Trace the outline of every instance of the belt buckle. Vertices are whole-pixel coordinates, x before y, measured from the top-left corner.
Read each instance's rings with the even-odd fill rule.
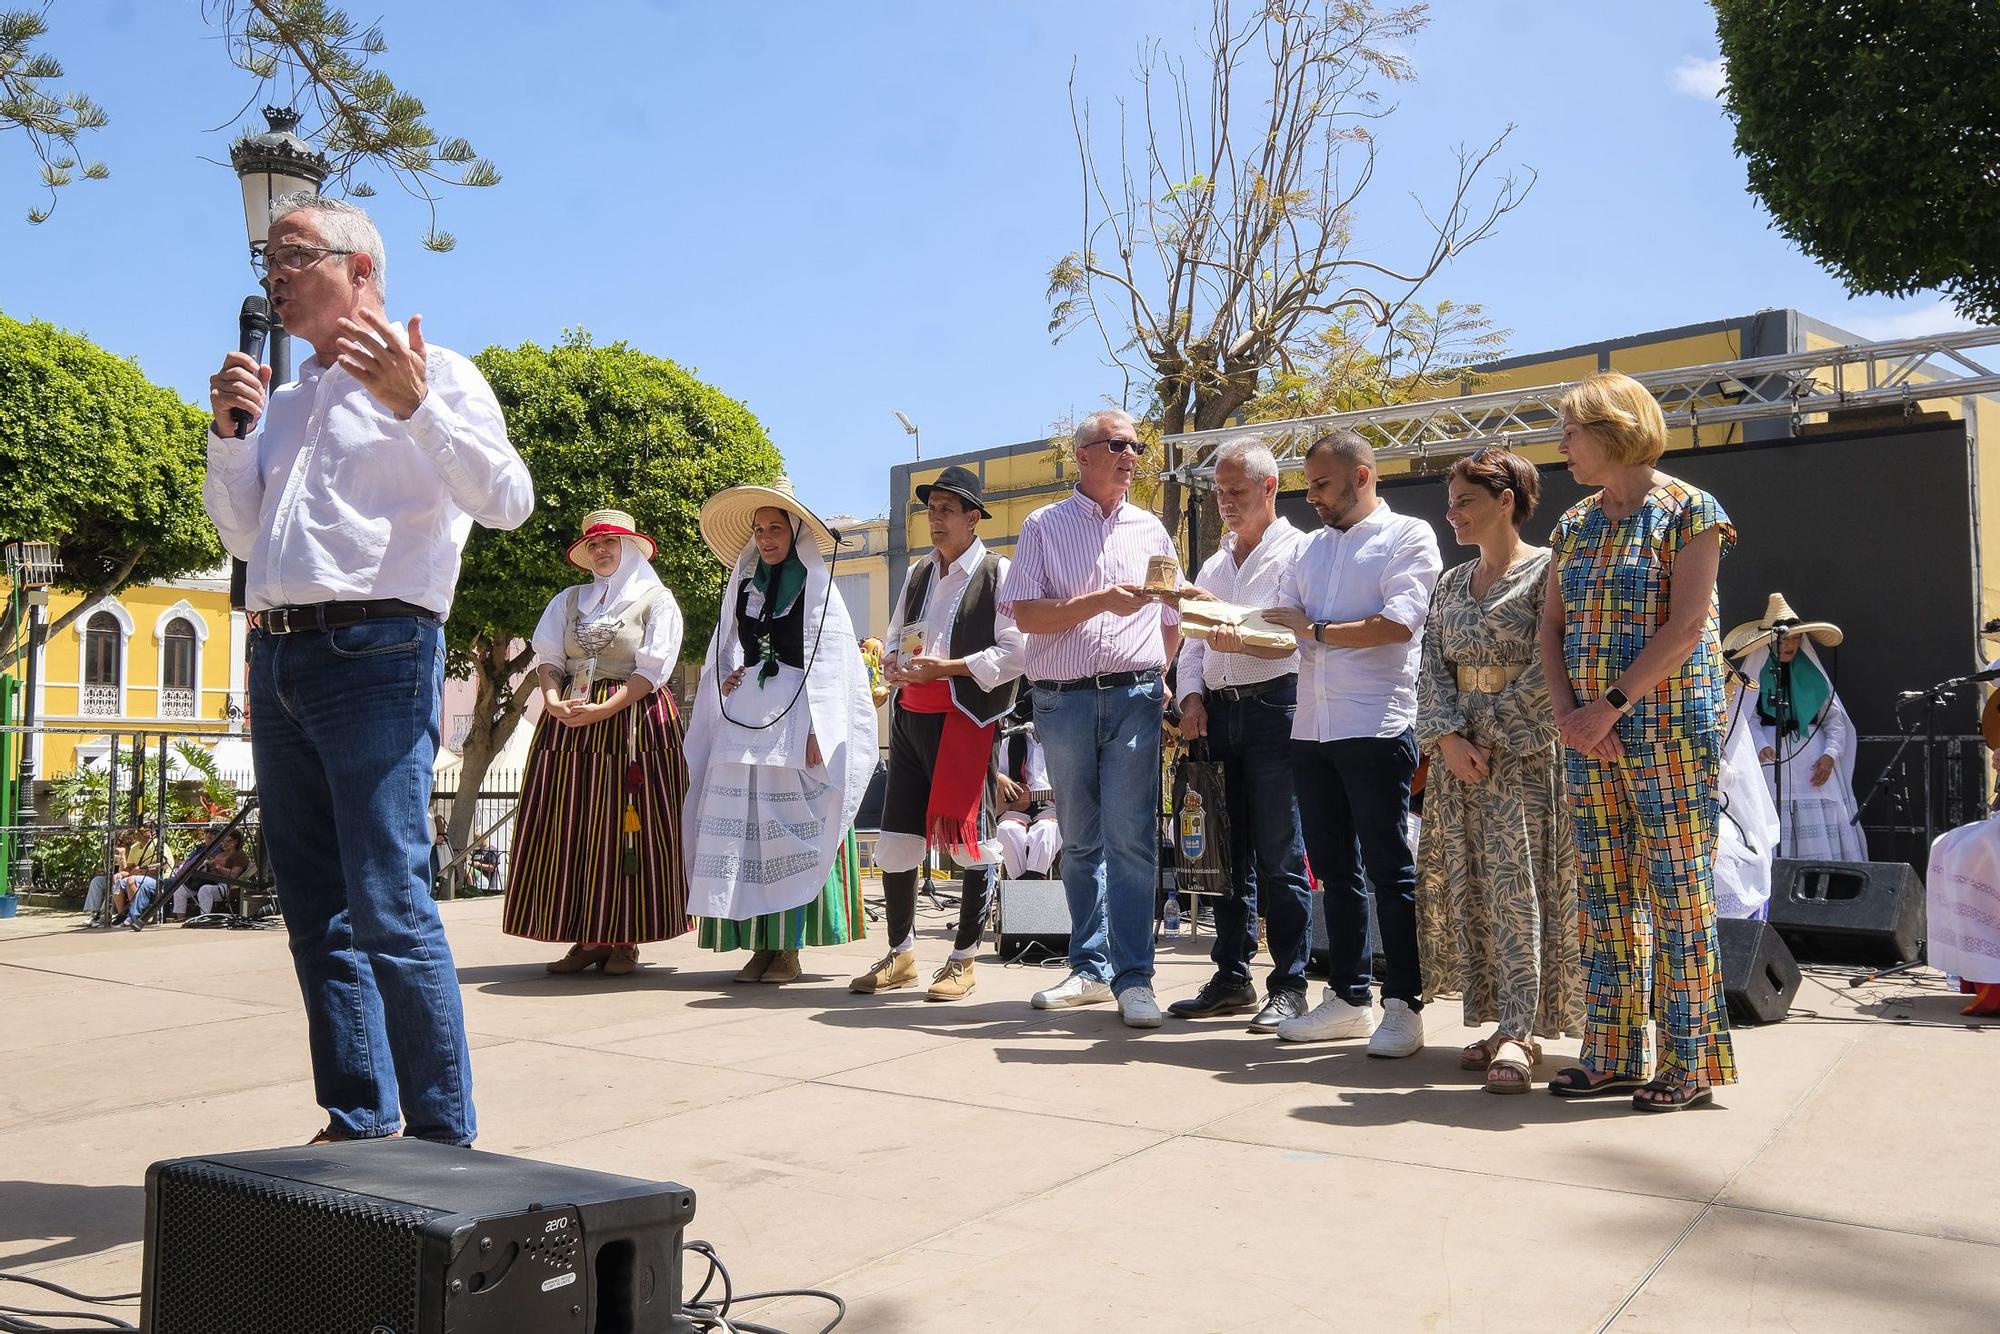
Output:
[[[1114,688],[1113,679],[1122,675],[1129,677],[1129,673],[1097,673],[1091,679],[1093,689],[1098,691]]]
[[[262,628],[269,634],[278,636],[287,635],[292,632],[290,607],[276,607],[262,613]]]

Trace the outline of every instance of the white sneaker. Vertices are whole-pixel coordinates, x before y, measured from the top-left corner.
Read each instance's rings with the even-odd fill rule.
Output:
[[[1367,1054],[1372,1057],[1399,1058],[1411,1056],[1423,1048],[1425,1041],[1424,1026],[1420,1013],[1412,1010],[1406,1001],[1399,999],[1386,999],[1383,1006],[1384,1014],[1368,1045]]]
[[[1154,993],[1149,986],[1136,986],[1117,996],[1117,1000],[1122,1020],[1127,1027],[1144,1029],[1157,1028],[1162,1025],[1163,1017]]]
[[[1033,1007],[1040,1010],[1058,1009],[1109,1002],[1114,999],[1109,985],[1080,972],[1076,972],[1069,975],[1062,983],[1035,993],[1032,998]]]
[[[1276,1034],[1283,1040],[1301,1042],[1370,1037],[1377,1029],[1373,1005],[1361,1006],[1352,1005],[1329,989],[1321,1003],[1306,1013],[1282,1021],[1277,1025]]]

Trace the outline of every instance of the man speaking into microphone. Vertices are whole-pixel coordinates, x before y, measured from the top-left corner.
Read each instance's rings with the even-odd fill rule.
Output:
[[[271,389],[269,367],[238,350],[211,380],[212,413],[204,503],[228,551],[246,562],[252,743],[265,840],[305,1004],[317,1096],[329,1119],[314,1142],[405,1135],[467,1145],[477,1134],[462,1010],[452,956],[429,887],[429,803],[439,730],[443,630],[471,523],[511,530],[533,511],[533,486],[489,386],[467,358],[424,341],[420,315],[401,325],[386,318],[383,240],[365,212],[348,203],[300,193],[275,202],[262,267],[273,314],[315,350],[293,382]]]

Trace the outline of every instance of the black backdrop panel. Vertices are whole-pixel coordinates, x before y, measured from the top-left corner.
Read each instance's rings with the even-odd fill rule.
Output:
[[[1895,695],[1974,670],[1975,603],[1966,443],[1960,423],[1901,432],[1819,437],[1669,454],[1661,469],[1715,494],[1737,528],[1738,544],[1723,562],[1720,581],[1722,629],[1762,616],[1770,592],[1782,591],[1801,617],[1837,623],[1848,635],[1843,648],[1823,653],[1857,729],[1866,735],[1896,732]],[[1443,477],[1383,479],[1382,494],[1396,510],[1428,519],[1437,531],[1447,568],[1477,554],[1459,547],[1446,523]],[[1558,466],[1544,469],[1542,505],[1526,531],[1531,540],[1544,544],[1556,519],[1585,492]],[[1942,733],[1976,732],[1978,700],[1969,692],[1939,720]],[[1301,492],[1281,497],[1280,509],[1310,533],[1320,524]]]

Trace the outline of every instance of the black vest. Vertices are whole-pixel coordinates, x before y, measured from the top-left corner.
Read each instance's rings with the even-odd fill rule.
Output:
[[[999,559],[989,550],[970,574],[966,589],[960,599],[949,637],[949,652],[953,658],[962,659],[994,646],[996,639],[996,597],[999,580]],[[977,681],[968,675],[949,678],[953,699],[960,711],[981,725],[997,721],[1013,709],[1019,685],[1019,677],[1004,682],[991,691],[981,689]],[[934,560],[927,554],[909,575],[903,595],[903,623],[921,616],[935,566]]]

